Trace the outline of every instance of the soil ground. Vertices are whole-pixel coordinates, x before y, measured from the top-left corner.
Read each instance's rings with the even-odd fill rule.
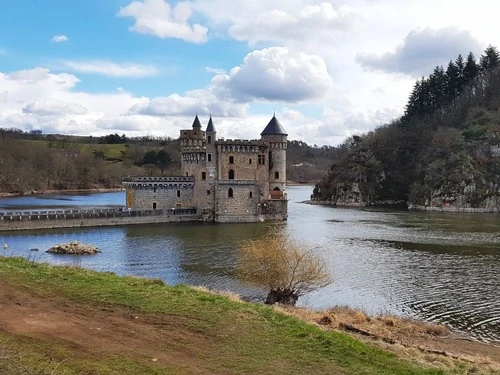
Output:
[[[203,351],[211,346],[211,340],[202,333],[179,329],[179,324],[175,325],[177,329],[170,329],[174,318],[178,324],[182,317],[163,314],[146,314],[139,317],[127,310],[114,307],[111,309],[101,308],[97,310],[87,305],[70,304],[64,300],[56,298],[45,299],[20,287],[5,284],[0,287],[0,332],[41,339],[61,341],[90,356],[102,357],[116,353],[127,353],[132,358],[143,359],[148,357],[152,361],[185,368],[189,374],[202,374],[209,373],[204,366]],[[285,309],[284,312],[322,325],[327,329],[338,329],[344,324],[352,325],[371,332],[376,332],[377,337],[370,340],[401,356],[415,358],[416,352],[423,352],[422,361],[432,365],[440,355],[423,351],[423,347],[432,351],[443,351],[442,357],[455,357],[475,363],[480,367],[487,366],[480,373],[500,373],[500,347],[492,345],[459,338],[448,332],[436,331],[425,328],[420,329],[392,321],[367,318],[346,309],[340,309],[319,313],[296,309]],[[396,342],[389,345],[380,338],[390,338]]]

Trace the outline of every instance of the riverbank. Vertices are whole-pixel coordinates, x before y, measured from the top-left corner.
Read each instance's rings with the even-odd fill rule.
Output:
[[[465,207],[453,205],[432,206],[412,205],[407,205],[401,202],[393,203],[383,203],[371,205],[364,204],[360,202],[355,202],[340,204],[334,203],[331,201],[307,200],[302,202],[302,203],[314,205],[320,205],[349,208],[364,207],[390,207],[407,209],[411,211],[419,211],[442,212],[471,213],[500,213],[500,207],[495,206],[484,208]]]
[[[388,344],[364,343],[338,330],[333,323],[340,321],[340,314],[332,311],[319,313],[306,312],[302,309],[288,309],[281,311],[262,305],[242,302],[234,296],[227,297],[183,286],[168,287],[161,280],[119,276],[79,268],[51,266],[21,259],[0,257],[0,274],[2,281],[0,294],[0,372],[13,375],[26,373],[55,374],[106,373],[135,374],[142,373],[253,374],[262,373],[285,374],[447,374],[492,374],[499,369],[492,361],[465,358],[459,359],[434,353],[413,356],[409,350],[396,356],[374,346]],[[345,323],[353,327],[359,323]],[[390,329],[391,323],[384,326]]]
[[[81,189],[59,190],[35,190],[22,193],[12,193],[0,192],[0,198],[17,197],[23,196],[38,195],[64,194],[84,194],[99,193],[114,192],[125,191],[125,189],[121,187],[116,187],[114,188],[103,188]]]

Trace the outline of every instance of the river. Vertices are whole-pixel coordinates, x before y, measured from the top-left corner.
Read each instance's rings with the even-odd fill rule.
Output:
[[[4,256],[16,255],[39,261],[80,266],[125,275],[135,275],[160,278],[170,284],[183,283],[236,292],[246,298],[262,300],[266,290],[239,282],[234,272],[239,260],[239,245],[245,240],[258,237],[271,225],[279,225],[315,250],[324,260],[335,281],[331,285],[299,299],[299,305],[321,310],[336,305],[346,305],[364,310],[371,314],[387,313],[411,317],[448,325],[453,330],[484,341],[500,341],[500,215],[426,212],[368,208],[339,208],[299,203],[308,199],[313,188],[309,186],[288,187],[289,215],[288,221],[283,223],[237,224],[212,224],[192,223],[33,231],[29,232],[0,232],[0,243],[8,244],[8,250],[1,250]],[[0,210],[49,209],[79,206],[96,206],[121,207],[126,199],[123,192],[96,194],[8,198],[0,199]],[[56,244],[72,240],[97,245],[103,252],[99,254],[86,257],[47,254],[43,251]]]

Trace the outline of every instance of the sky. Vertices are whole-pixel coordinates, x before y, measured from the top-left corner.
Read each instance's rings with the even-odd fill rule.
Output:
[[[2,0],[0,15],[0,127],[42,131],[46,134],[66,134],[99,136],[115,133],[131,136],[153,136],[177,138],[181,129],[190,128],[196,114],[205,127],[211,115],[219,136],[228,139],[257,139],[274,113],[292,140],[301,140],[311,145],[338,145],[351,135],[365,133],[400,116],[416,80],[431,73],[436,65],[446,65],[460,53],[465,57],[471,51],[478,59],[488,45],[500,47],[500,24],[498,20],[496,0],[350,0],[328,1],[296,0],[199,0],[184,1],[163,0]]]

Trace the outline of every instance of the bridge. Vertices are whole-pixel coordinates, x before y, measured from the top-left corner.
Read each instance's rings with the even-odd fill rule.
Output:
[[[89,209],[71,209],[49,210],[5,211],[0,211],[0,231],[9,230],[84,227],[121,225],[153,223],[187,221],[196,221],[200,220],[197,214],[197,208],[175,208],[163,210],[138,210],[107,208],[91,208]]]

